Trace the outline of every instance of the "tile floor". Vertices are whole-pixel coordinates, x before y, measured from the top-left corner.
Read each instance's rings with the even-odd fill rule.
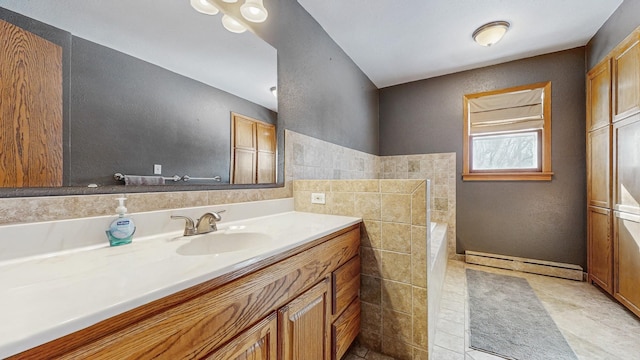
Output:
[[[466,298],[466,282],[465,269],[469,268],[502,274],[526,278],[580,360],[625,360],[640,359],[640,320],[620,305],[593,286],[587,283],[473,265],[452,260],[448,263],[439,318],[437,325],[434,350],[430,360],[496,360],[501,358],[469,348],[468,308]],[[378,359],[389,360],[393,358],[377,354],[361,347],[354,346],[343,360]]]

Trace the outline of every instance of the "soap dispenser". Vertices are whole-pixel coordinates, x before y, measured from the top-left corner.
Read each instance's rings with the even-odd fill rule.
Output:
[[[124,204],[125,199],[127,198],[121,197],[116,199],[120,203],[116,209],[116,213],[118,214],[118,218],[111,223],[109,228],[106,232],[108,238],[111,246],[117,246],[131,243],[133,235],[136,229],[135,225],[132,219],[128,217],[125,217],[127,210]]]

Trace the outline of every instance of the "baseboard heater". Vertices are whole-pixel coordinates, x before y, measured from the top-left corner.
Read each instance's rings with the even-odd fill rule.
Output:
[[[517,271],[550,276],[579,281],[584,281],[583,267],[577,265],[531,259],[494,254],[471,251],[465,251],[465,263],[474,264]]]

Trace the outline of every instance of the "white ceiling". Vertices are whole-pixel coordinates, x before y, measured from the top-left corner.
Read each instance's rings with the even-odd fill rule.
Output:
[[[277,54],[275,49],[252,33],[232,34],[221,26],[221,14],[211,16],[198,13],[190,5],[188,0],[0,0],[0,6],[70,32],[77,36],[117,50],[249,100],[273,110],[277,110],[277,101],[271,93],[270,88],[277,85]]]
[[[621,3],[621,0],[387,0],[297,0],[302,5],[375,84],[379,88],[495,64],[585,45]],[[489,47],[483,47],[475,43],[471,36],[475,29],[487,22],[502,20],[511,22],[511,27],[501,42]]]

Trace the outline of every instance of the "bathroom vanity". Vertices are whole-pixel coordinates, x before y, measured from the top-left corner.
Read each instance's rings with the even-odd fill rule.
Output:
[[[152,256],[157,264],[166,261],[166,267],[188,264],[183,258],[193,259],[193,268],[207,267],[209,262],[215,264],[201,276],[188,276],[179,291],[163,290],[166,295],[137,306],[129,305],[130,309],[111,316],[105,311],[101,320],[12,356],[8,359],[60,358],[71,359],[147,359],[151,358],[188,359],[340,359],[357,335],[360,327],[359,274],[360,219],[345,217],[292,212],[245,222],[246,227],[221,227],[222,237],[238,231],[261,231],[272,234],[289,235],[293,242],[278,238],[272,246],[262,246],[261,250],[247,250],[241,261],[235,260],[225,263],[224,255],[179,256],[178,250],[193,240],[189,237],[144,241],[138,246],[166,247],[162,256],[158,249]],[[120,256],[128,256],[127,245],[121,249],[105,248],[86,252],[120,252]],[[171,268],[167,271],[189,272],[194,269]],[[311,221],[317,216],[320,223],[306,224],[301,221]],[[305,225],[309,232],[317,235],[301,235]],[[86,293],[86,301],[91,301],[93,294]],[[81,299],[68,299],[72,302],[84,303]],[[139,275],[129,274],[134,282]],[[88,316],[79,310],[78,316]]]

